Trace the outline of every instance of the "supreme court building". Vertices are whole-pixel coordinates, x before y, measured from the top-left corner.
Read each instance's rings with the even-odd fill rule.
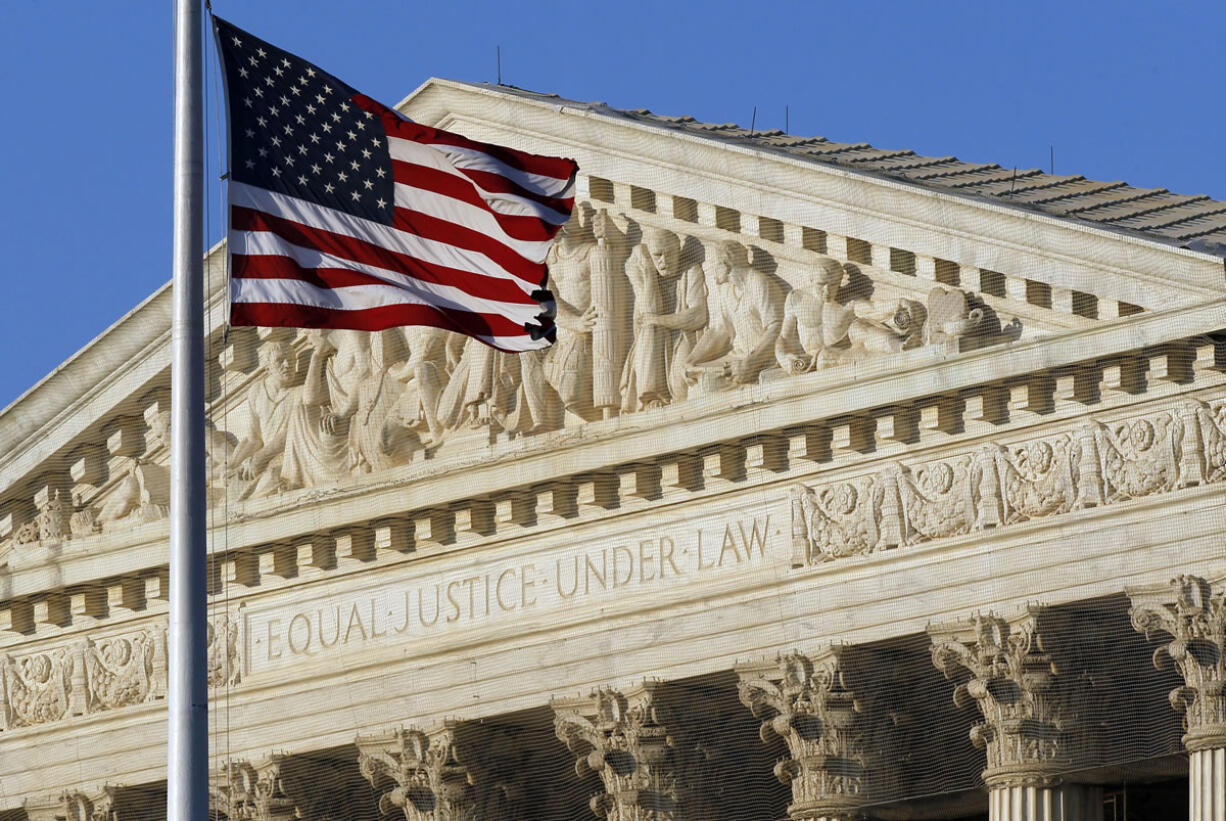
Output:
[[[210,669],[214,815],[227,819],[738,821],[889,819],[1226,819],[1226,203],[1154,190],[622,110],[503,87],[430,80],[400,106],[410,118],[476,138],[579,161],[579,202],[549,261],[560,332],[551,350],[512,356],[437,330],[414,328],[376,334],[225,328],[224,245],[209,254]],[[0,414],[0,820],[126,821],[164,816],[170,287],[162,288]]]

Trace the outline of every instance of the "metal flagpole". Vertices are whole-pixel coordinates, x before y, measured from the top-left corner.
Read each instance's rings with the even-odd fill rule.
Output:
[[[203,289],[202,12],[199,0],[175,0],[174,191],[174,235],[171,403],[170,586],[167,783],[168,821],[205,821],[208,811],[206,568],[204,413],[204,300]]]

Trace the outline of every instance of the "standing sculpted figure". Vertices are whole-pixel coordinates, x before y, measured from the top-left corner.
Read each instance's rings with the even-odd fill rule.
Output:
[[[265,495],[286,488],[307,487],[336,475],[345,462],[345,439],[324,432],[322,424],[323,408],[329,400],[322,378],[324,362],[334,349],[322,332],[312,332],[312,348],[305,382],[299,386],[292,386],[292,348],[285,342],[267,343],[260,348],[259,361],[266,374],[250,390],[247,399],[249,419],[248,435],[236,447],[231,457],[233,474],[247,484],[240,492],[240,498]]]
[[[666,404],[669,398],[668,372],[670,332],[660,319],[667,319],[663,279],[676,277],[680,254],[680,243],[676,234],[657,228],[646,228],[643,242],[635,247],[625,269],[634,292],[633,337],[621,380],[623,413]]]
[[[635,305],[636,342],[650,334],[658,333],[664,349],[664,364],[668,393],[673,401],[682,401],[687,397],[690,387],[688,368],[690,355],[708,324],[709,319],[707,282],[701,265],[685,263],[682,258],[682,242],[676,234],[662,229],[649,228],[639,249],[641,263],[634,276],[645,280],[654,272],[658,277],[659,308],[646,308]],[[650,372],[650,356],[644,353],[642,362],[634,364],[636,382]],[[634,390],[639,399],[647,395],[640,386]],[[669,281],[675,280],[675,289],[670,294]],[[643,286],[650,298],[650,286]],[[637,398],[631,393],[626,393],[630,399]],[[667,310],[671,302],[673,310]]]
[[[455,335],[445,330],[429,326],[407,326],[401,329],[409,351],[408,360],[391,368],[391,376],[405,384],[400,403],[400,417],[408,428],[416,431],[423,447],[431,447],[441,443],[443,436],[443,428],[438,416],[438,407],[448,371],[448,346]]]
[[[592,228],[595,245],[590,251],[590,305],[595,317],[591,332],[592,358],[592,405],[605,419],[615,414],[622,406],[621,377],[630,342],[630,330],[627,323],[629,311],[629,286],[624,268],[626,259],[625,238],[607,210],[601,209],[592,216]]]
[[[710,265],[712,273],[715,309],[711,311],[711,324],[688,356],[693,377],[718,383],[726,380],[736,384],[746,384],[756,381],[759,374],[773,362],[776,342],[783,324],[785,298],[775,282],[750,265],[747,249],[735,241],[724,241],[716,246]]]
[[[558,395],[567,414],[573,418],[588,419],[592,408],[592,334],[597,322],[598,310],[592,303],[590,274],[591,258],[595,240],[590,225],[585,224],[577,211],[577,216],[565,225],[558,234],[547,261],[551,286],[556,304],[557,337],[545,363],[545,377]]]

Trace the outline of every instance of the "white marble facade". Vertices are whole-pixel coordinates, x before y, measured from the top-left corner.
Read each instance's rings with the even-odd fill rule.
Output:
[[[512,357],[433,329],[329,333],[223,328],[220,290],[210,296],[210,511],[213,563],[209,672],[217,730],[214,809],[226,818],[607,819],[1106,818],[1120,784],[1184,782],[1194,820],[1223,817],[1226,648],[1226,313],[1221,260],[1154,239],[855,173],[738,143],[679,134],[598,109],[496,88],[431,80],[402,104],[412,118],[534,151],[575,156],[583,170],[578,207],[550,259],[560,335],[552,350]],[[169,293],[164,288],[0,415],[0,814],[53,819],[156,817],[164,781]],[[208,260],[221,273],[224,247]]]

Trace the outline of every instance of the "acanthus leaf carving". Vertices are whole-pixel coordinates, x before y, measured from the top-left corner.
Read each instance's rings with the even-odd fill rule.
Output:
[[[976,615],[967,621],[929,626],[933,665],[956,683],[953,700],[958,707],[976,705],[983,719],[970,729],[971,742],[986,752],[984,779],[989,787],[1031,784],[1052,785],[1059,782],[1059,773],[1074,757],[1075,728],[1080,717],[1073,684],[1060,678],[1050,654],[1044,649],[1035,615],[1029,614],[1014,625],[997,615]]]
[[[1130,614],[1133,627],[1151,640],[1163,633],[1170,639],[1154,652],[1153,661],[1159,670],[1172,665],[1184,679],[1184,684],[1170,692],[1171,706],[1183,715],[1185,747],[1190,751],[1226,747],[1226,594],[1203,578],[1194,576],[1179,576],[1165,585],[1128,590],[1132,605]]]
[[[519,816],[525,809],[525,792],[522,782],[523,752],[512,729],[485,725],[469,725],[447,720],[427,731],[412,727],[356,738],[361,773],[379,793],[379,810],[382,815],[402,811],[406,821],[484,821]]]
[[[764,742],[777,735],[786,743],[790,757],[777,762],[774,775],[783,783],[791,785],[793,801],[788,810],[790,818],[800,821],[818,818],[861,818],[860,811],[880,795],[882,785],[871,783],[871,744],[875,739],[870,723],[879,722],[884,716],[863,716],[863,703],[846,679],[847,647],[835,645],[812,657],[795,652],[782,656],[772,665],[747,665],[740,668],[739,698],[762,721],[760,734]]]

